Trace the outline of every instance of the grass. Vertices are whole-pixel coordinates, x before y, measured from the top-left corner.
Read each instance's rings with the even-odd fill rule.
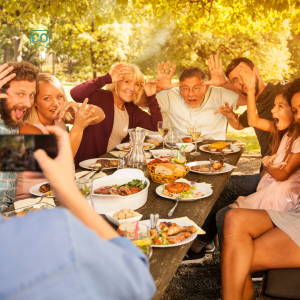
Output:
[[[246,143],[246,147],[243,153],[255,155],[260,155],[260,146],[258,142],[257,138],[255,134],[246,133],[246,134],[241,131],[242,132],[237,131],[233,132],[234,131],[231,131],[227,133],[227,137],[226,138],[230,140],[237,140]]]

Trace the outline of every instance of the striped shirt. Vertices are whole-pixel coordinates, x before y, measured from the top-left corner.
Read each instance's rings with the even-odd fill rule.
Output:
[[[18,172],[0,172],[0,211],[1,211],[8,207],[5,205],[5,201],[10,200],[5,197],[5,194],[15,199],[18,181]],[[14,135],[19,134],[19,127],[14,127],[8,126],[4,123],[2,119],[0,117],[0,135]]]

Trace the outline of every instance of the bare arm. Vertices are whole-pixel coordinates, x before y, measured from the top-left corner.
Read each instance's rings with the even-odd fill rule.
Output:
[[[27,122],[24,126],[20,127],[20,134],[43,134],[43,133],[40,129],[33,125],[28,123]]]

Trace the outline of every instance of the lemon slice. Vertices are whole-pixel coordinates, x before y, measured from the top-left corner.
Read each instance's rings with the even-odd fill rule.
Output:
[[[172,158],[171,161],[174,162],[181,164],[185,163],[186,160],[185,159],[181,160],[180,160],[176,158]]]
[[[135,240],[137,241],[132,241],[138,246],[144,246],[150,244],[150,240]]]

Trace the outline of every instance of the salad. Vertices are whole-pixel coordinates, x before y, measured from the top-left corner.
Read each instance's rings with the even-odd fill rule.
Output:
[[[189,190],[180,192],[181,193],[175,193],[171,192],[167,189],[167,185],[162,185],[160,186],[164,189],[160,192],[164,195],[168,197],[174,198],[175,199],[178,195],[182,198],[186,198],[184,199],[191,198],[197,198],[202,196],[206,194],[205,193],[200,191],[201,192],[194,193],[193,191],[197,190],[197,187],[195,186],[191,186]]]

